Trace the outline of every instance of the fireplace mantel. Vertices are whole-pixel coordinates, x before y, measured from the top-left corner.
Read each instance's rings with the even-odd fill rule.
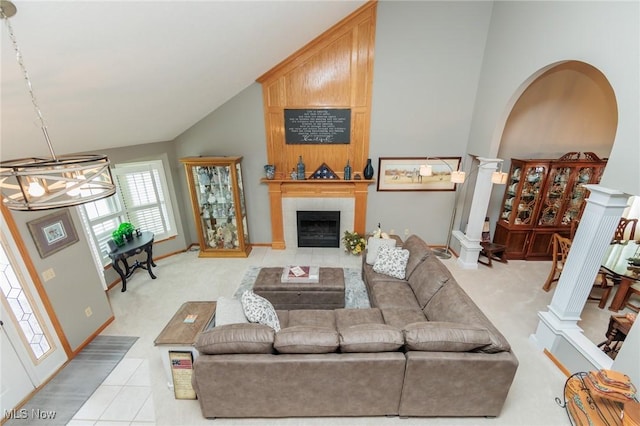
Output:
[[[267,184],[269,193],[272,237],[272,249],[286,249],[284,234],[282,202],[283,197],[312,198],[316,197],[325,198],[354,198],[355,205],[354,212],[354,231],[365,234],[368,188],[375,180],[339,180],[317,179],[297,180],[261,179],[261,182]]]

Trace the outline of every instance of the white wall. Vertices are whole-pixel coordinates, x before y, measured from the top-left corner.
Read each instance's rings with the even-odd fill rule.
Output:
[[[464,157],[492,8],[492,2],[438,2],[382,1],[378,5],[371,124],[370,155],[377,173],[378,157],[398,157],[455,156]],[[454,192],[377,192],[373,186],[369,191],[367,228],[372,229],[380,222],[385,231],[393,230],[404,238],[405,229],[421,236],[431,243],[443,245],[446,240],[454,199]]]
[[[549,65],[568,60],[579,60],[590,64],[600,70],[609,81],[617,97],[619,117],[616,139],[601,185],[631,194],[640,194],[639,101],[640,58],[638,54],[640,47],[639,2],[565,2],[561,1],[535,2],[496,2],[494,6],[469,141],[469,152],[487,156],[496,155],[504,123],[513,103],[532,79]]]

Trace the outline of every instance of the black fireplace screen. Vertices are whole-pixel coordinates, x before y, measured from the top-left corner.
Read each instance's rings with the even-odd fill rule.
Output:
[[[297,211],[297,229],[298,247],[339,247],[340,239],[340,211]]]

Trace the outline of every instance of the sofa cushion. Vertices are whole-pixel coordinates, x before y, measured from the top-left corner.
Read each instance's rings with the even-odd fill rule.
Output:
[[[340,350],[343,352],[385,352],[398,350],[404,343],[404,337],[401,330],[392,326],[384,324],[359,324],[342,329],[339,334],[340,342]]]
[[[373,266],[373,270],[379,273],[383,273],[399,279],[404,279],[405,277],[407,262],[409,255],[409,251],[401,248],[389,247],[384,245],[379,247],[378,255]]]
[[[409,278],[408,282],[413,291],[422,310],[430,300],[451,277],[451,274],[441,261],[435,256],[430,256],[417,266]]]
[[[371,289],[371,298],[375,302],[375,306],[382,309],[389,307],[412,308],[419,308],[414,294],[411,288],[404,282],[386,282],[382,281],[374,283]]]
[[[276,313],[278,317],[281,329],[289,326],[289,311],[287,310],[276,310]]]
[[[237,353],[250,354],[258,353],[260,354],[273,352],[274,332],[273,328],[262,324],[246,323],[237,323],[217,326],[207,331],[200,333],[195,343],[195,348],[202,354],[233,354]]]
[[[384,245],[392,248],[396,246],[396,240],[389,238],[379,238],[369,237],[367,244],[367,251],[365,259],[366,263],[370,265],[373,265],[378,256],[379,251],[380,247]]]
[[[289,310],[289,316],[288,327],[299,326],[303,326],[324,327],[332,329],[336,328],[335,314],[334,310],[323,310],[302,309],[298,310]]]
[[[266,299],[248,290],[243,293],[241,297],[242,306],[246,317],[249,322],[263,324],[272,327],[276,332],[280,330],[279,320],[273,305]]]
[[[278,352],[283,353],[312,354],[335,352],[339,345],[339,338],[337,330],[325,327],[305,326],[295,326],[282,329],[276,333],[274,341],[274,347]]]
[[[216,300],[215,323],[216,326],[239,323],[247,323],[249,322],[246,317],[243,310],[241,301],[237,299],[221,296]]]
[[[403,248],[407,249],[410,253],[406,268],[406,277],[409,278],[417,266],[428,257],[432,255],[431,248],[426,243],[426,242],[416,235],[412,235],[407,238],[403,245]]]
[[[412,308],[385,308],[381,309],[385,323],[392,326],[402,329],[408,324],[427,320],[424,314],[417,306]]]
[[[481,326],[488,329],[492,343],[479,349],[480,352],[491,353],[506,351],[510,351],[510,346],[508,342],[474,302],[454,280],[450,280],[447,284],[442,287],[431,299],[423,310],[425,315],[429,321],[456,322]]]
[[[487,345],[491,343],[491,339],[488,330],[484,327],[467,324],[463,324],[450,322],[419,322],[406,325],[403,331],[407,350],[450,352],[467,352]]]
[[[366,309],[337,309],[334,311],[335,315],[336,325],[338,331],[355,325],[366,324],[384,324],[384,320],[381,311],[376,308],[370,308]]]

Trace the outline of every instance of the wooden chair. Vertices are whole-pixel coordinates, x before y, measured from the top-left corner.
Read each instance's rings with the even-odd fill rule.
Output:
[[[635,238],[635,234],[636,226],[639,220],[636,218],[633,219],[621,218],[617,227],[614,233],[613,241],[629,240],[633,240]],[[629,226],[630,226],[629,236],[625,235]]]
[[[553,282],[557,282],[560,276],[570,249],[572,241],[568,238],[563,237],[557,233],[553,233],[551,244],[553,244],[552,264],[552,268],[547,279],[542,288],[545,291],[549,291]]]
[[[599,297],[590,295],[588,298],[589,301],[599,301],[599,308],[604,308],[608,298],[614,286],[619,284],[620,280],[602,268],[598,274],[598,278],[594,284],[594,288],[598,288],[603,289]],[[614,233],[613,241],[620,241],[635,238],[635,232],[638,219],[633,219],[621,218]],[[625,236],[625,234],[630,226],[629,234]],[[630,289],[628,295],[629,297],[631,295],[632,289]],[[629,306],[634,309],[635,305]]]
[[[605,307],[611,292],[614,286],[620,282],[618,279],[615,279],[602,270],[598,274],[595,282],[593,288],[601,290],[599,295],[594,295],[593,293],[588,296],[588,301],[595,301],[599,302],[598,306],[601,310]]]
[[[636,283],[630,287],[625,298],[624,306],[629,308],[637,312],[640,312],[640,305],[636,305],[630,302],[630,299],[632,295],[636,295],[640,296],[640,283]]]

